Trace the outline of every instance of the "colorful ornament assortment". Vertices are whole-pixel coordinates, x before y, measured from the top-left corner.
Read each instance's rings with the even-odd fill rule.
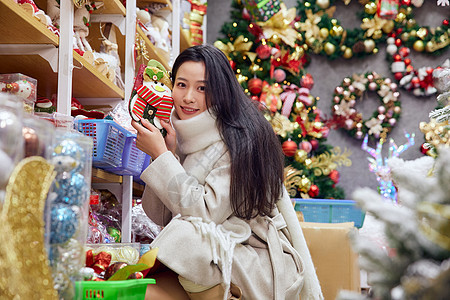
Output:
[[[449,19],[444,19],[441,26],[434,28],[418,25],[413,17],[413,7],[421,7],[424,0],[370,0],[358,1],[365,6],[361,16],[361,27],[350,30],[344,29],[333,15],[336,9],[335,0],[299,0],[296,8],[301,19],[295,23],[295,27],[304,35],[304,40],[308,47],[316,54],[323,54],[332,59],[339,57],[350,58],[354,56],[362,56],[378,52],[378,44],[386,39],[387,35],[393,37],[401,38],[406,47],[411,47],[420,52],[425,51],[430,53],[446,49],[450,45],[449,33]],[[345,5],[349,4],[352,0],[344,0]]]
[[[390,78],[384,78],[375,72],[370,72],[363,74],[355,74],[351,77],[346,77],[340,86],[336,87],[333,97],[332,104],[332,119],[329,123],[338,128],[342,128],[347,131],[350,135],[358,139],[362,139],[367,134],[376,139],[381,138],[385,139],[387,135],[396,124],[401,112],[400,94],[397,90],[397,84],[392,82]],[[364,119],[361,113],[355,108],[358,98],[362,100],[368,91],[372,91],[376,93],[381,103],[375,112],[373,112],[370,118]]]
[[[369,170],[376,174],[377,179],[379,186],[378,188],[381,195],[384,199],[394,202],[397,202],[397,192],[392,180],[390,173],[390,168],[388,164],[389,160],[400,155],[410,147],[414,145],[415,134],[404,133],[408,142],[400,146],[396,145],[393,139],[390,139],[388,157],[383,158],[381,153],[383,144],[385,140],[381,139],[377,144],[375,149],[368,146],[368,135],[366,135],[362,144],[361,148],[372,156],[368,158],[369,162]]]
[[[300,20],[296,22],[295,26],[303,34],[305,42],[312,51],[317,54],[323,54],[332,59],[339,57],[348,59],[354,56],[364,56],[379,52],[377,46],[380,42],[385,40],[385,35],[391,33],[394,28],[394,21],[381,17],[377,14],[377,10],[382,13],[386,11],[377,6],[377,1],[373,0],[360,1],[364,6],[364,10],[362,14],[360,28],[356,28],[349,30],[343,28],[339,20],[332,17],[336,9],[335,0],[299,0],[297,7]],[[345,5],[349,4],[351,0],[345,0]]]
[[[47,201],[48,203],[49,217],[48,232],[50,244],[49,257],[54,282],[54,286],[60,295],[69,294],[73,287],[71,282],[76,276],[82,266],[83,246],[85,241],[87,228],[83,225],[87,203],[89,196],[89,188],[90,180],[86,179],[82,174],[88,165],[91,158],[88,148],[81,146],[85,143],[92,147],[92,141],[77,132],[64,132],[60,131],[57,135],[57,141],[53,148],[53,152],[49,161],[54,165],[57,174]]]

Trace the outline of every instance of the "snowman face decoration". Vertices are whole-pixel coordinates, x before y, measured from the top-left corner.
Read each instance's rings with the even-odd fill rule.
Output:
[[[169,120],[171,111],[173,106],[173,101],[171,94],[172,84],[168,73],[162,65],[156,61],[151,60],[145,70],[143,76],[143,84],[136,90],[136,94],[131,99],[129,105],[130,114],[133,120],[139,121],[143,118],[148,120],[159,129],[163,129],[160,123],[160,120]]]

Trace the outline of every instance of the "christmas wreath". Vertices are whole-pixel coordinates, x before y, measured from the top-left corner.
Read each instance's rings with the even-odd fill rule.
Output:
[[[303,33],[306,43],[315,54],[325,54],[332,59],[339,57],[350,58],[354,55],[359,56],[367,55],[378,52],[377,44],[386,39],[386,35],[392,32],[394,28],[394,21],[379,16],[380,9],[377,5],[377,0],[372,0],[360,1],[364,6],[364,11],[360,13],[361,21],[360,28],[348,30],[343,28],[338,20],[332,17],[336,9],[335,0],[298,0],[297,10],[301,20],[294,25]],[[344,0],[347,6],[351,0]]]
[[[416,51],[430,53],[437,55],[443,52],[450,44],[450,34],[449,19],[444,19],[441,26],[434,28],[418,25],[413,17],[410,1],[402,1],[398,14],[395,20],[395,29],[387,40],[387,58],[391,65],[391,71],[401,87],[413,91],[415,96],[427,96],[435,93],[436,90],[433,84],[433,80],[432,75],[434,68],[430,67],[424,67],[415,69],[409,56],[411,48]]]
[[[392,82],[390,78],[384,78],[374,72],[369,72],[364,74],[353,74],[352,77],[346,77],[340,86],[336,87],[334,93],[332,109],[332,117],[330,124],[338,128],[343,128],[352,136],[359,139],[363,138],[366,134],[376,139],[381,138],[385,139],[387,135],[396,124],[401,112],[401,108],[399,99],[400,94],[397,90],[397,84]],[[355,106],[359,97],[362,101],[366,91],[375,91],[381,103],[369,119],[364,119],[361,113],[356,110]]]

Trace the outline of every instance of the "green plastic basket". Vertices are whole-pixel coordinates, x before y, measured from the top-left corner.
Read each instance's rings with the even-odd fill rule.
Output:
[[[75,300],[88,299],[97,299],[114,300],[118,299],[127,300],[134,300],[132,299],[140,300],[145,299],[146,290],[148,284],[154,284],[156,283],[155,279],[128,279],[130,280],[112,281],[77,281],[75,286],[76,292]]]

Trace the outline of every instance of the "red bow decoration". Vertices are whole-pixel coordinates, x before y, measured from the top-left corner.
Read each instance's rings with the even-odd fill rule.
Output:
[[[255,36],[255,43],[259,43],[261,40],[261,39],[265,38],[262,28],[255,23],[251,23],[248,27],[248,31]]]
[[[282,50],[282,52],[281,57],[273,57],[271,61],[271,68],[270,73],[272,78],[273,76],[273,72],[275,68],[281,66],[285,69],[292,73],[294,76],[298,76],[300,71],[300,68],[303,64],[303,59],[304,55],[300,60],[292,58],[288,50]]]
[[[108,253],[103,251],[94,256],[93,251],[89,249],[86,253],[86,267],[88,267],[93,268],[96,274],[101,274],[110,265],[111,261],[111,254]]]

